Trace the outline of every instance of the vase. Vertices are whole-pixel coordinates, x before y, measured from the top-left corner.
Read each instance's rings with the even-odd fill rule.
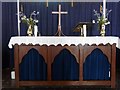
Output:
[[[29,25],[28,28],[27,32],[28,36],[32,36],[33,32],[33,29],[31,25]]]
[[[105,25],[103,25],[105,24],[101,25],[100,35],[103,36],[105,36],[105,32],[106,34],[105,29]]]

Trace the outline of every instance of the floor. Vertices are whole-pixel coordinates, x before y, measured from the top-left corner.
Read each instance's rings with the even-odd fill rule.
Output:
[[[3,69],[2,76],[2,90],[120,90],[120,70],[117,70],[117,74],[116,78],[117,76],[116,84],[116,88],[114,89],[109,88],[111,87],[104,87],[96,86],[92,86],[88,87],[87,85],[87,87],[83,86],[85,87],[71,87],[73,86],[69,87],[32,87],[34,86],[28,87],[24,87],[16,88],[15,85],[15,80],[11,80],[10,77],[10,70],[8,69]]]

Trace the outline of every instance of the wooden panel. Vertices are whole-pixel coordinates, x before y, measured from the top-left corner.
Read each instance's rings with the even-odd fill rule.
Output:
[[[80,57],[79,61],[80,59],[79,71],[80,69],[79,74],[79,80],[82,81],[83,81],[83,63],[84,55],[83,50],[84,50],[83,46],[79,45],[79,59]]]
[[[112,47],[112,57],[111,70],[111,87],[114,88],[116,87],[116,47],[115,46],[117,45],[113,44]]]
[[[96,85],[99,86],[97,85],[104,86],[110,86],[111,82],[110,84],[110,81],[46,81],[48,82],[44,81],[20,81],[20,85],[23,86],[32,86],[30,85],[37,86],[83,86],[81,85],[88,86],[86,85],[90,86],[92,85]]]
[[[28,46],[24,45],[20,45],[19,48],[19,63],[21,63],[23,57],[27,54],[29,50],[33,48],[37,50],[39,53],[40,54],[42,55],[45,60],[46,64],[47,62],[47,46],[43,46],[35,45],[26,45]]]
[[[78,64],[79,62],[79,50],[78,46],[50,46],[51,50],[49,53],[50,54],[51,53],[52,54],[51,58],[52,62],[51,62],[52,64],[55,57],[56,56],[61,52],[59,51],[63,51],[61,50],[66,49],[70,51],[72,55],[73,54],[74,55],[77,61]]]
[[[91,54],[92,51],[98,48],[99,49],[103,52],[103,55],[104,53],[107,57],[109,61],[110,64],[111,62],[111,60],[112,48],[111,49],[112,46],[108,44],[109,45],[97,46],[98,45],[93,46],[85,45],[84,48],[84,52],[83,50],[84,54],[84,62],[86,58],[86,57]]]
[[[19,87],[19,47],[20,46],[16,45],[14,47],[14,57],[15,69],[15,76],[16,86]]]
[[[15,75],[16,85],[17,87],[22,86],[41,86],[45,85],[52,86],[69,86],[73,85],[72,86],[91,85],[95,85],[110,86],[113,88],[115,88],[116,74],[116,44],[111,45],[107,44],[108,45],[104,45],[100,44],[102,45],[95,45],[89,46],[90,45],[81,46],[83,45],[74,46],[76,45],[66,46],[68,45],[62,46],[61,45],[55,46],[45,46],[47,45],[42,46],[36,45],[15,45],[14,48],[14,54],[15,70]],[[108,58],[111,65],[111,80],[107,81],[84,81],[83,78],[83,64],[86,57],[96,48],[100,49]],[[28,52],[28,51],[33,48],[36,49],[43,57],[44,58],[46,63],[47,63],[47,81],[19,81],[19,64],[21,63],[22,59]],[[59,54],[62,49],[66,49],[68,50],[74,55],[76,59],[79,64],[79,81],[52,81],[51,78],[51,64],[53,63],[55,56]]]

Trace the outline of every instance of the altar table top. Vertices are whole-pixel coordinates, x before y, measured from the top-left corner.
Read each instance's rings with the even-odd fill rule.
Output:
[[[41,45],[45,44],[49,46],[50,45],[55,45],[55,46],[59,44],[61,44],[63,47],[65,44],[69,45],[73,44],[77,45],[81,44],[83,45],[87,44],[91,45],[94,44],[98,45],[102,43],[103,45],[104,43],[104,45],[108,43],[111,44],[116,43],[116,47],[120,49],[120,41],[119,37],[111,36],[104,36],[106,37],[96,36],[83,37],[77,36],[59,36],[61,37],[57,36],[40,36],[36,37],[32,36],[13,36],[15,37],[11,37],[8,45],[9,48],[14,48],[12,47],[16,44],[20,45],[24,43],[24,44],[28,45],[29,44],[33,44],[33,45],[37,44]]]

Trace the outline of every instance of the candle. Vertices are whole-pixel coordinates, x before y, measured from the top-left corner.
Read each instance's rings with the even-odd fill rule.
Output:
[[[86,37],[86,25],[83,25],[83,27],[84,37]]]
[[[48,0],[46,2],[46,7],[48,7]]]
[[[18,23],[18,36],[20,36],[20,23],[19,10],[19,0],[17,0],[17,17],[18,21],[17,19]]]
[[[106,16],[106,0],[103,0],[103,17],[105,20]]]
[[[73,8],[73,0],[71,1],[71,5]]]
[[[34,25],[34,36],[37,37],[38,30],[38,26],[36,25]]]
[[[105,20],[106,16],[106,0],[103,0],[103,17]],[[105,25],[103,25],[103,30],[105,30]]]

